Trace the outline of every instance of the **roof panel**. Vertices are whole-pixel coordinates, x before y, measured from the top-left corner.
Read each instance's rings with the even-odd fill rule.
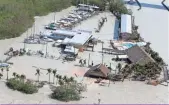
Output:
[[[130,33],[131,35],[132,31],[132,27],[131,20],[131,15],[123,14],[121,16],[121,33]]]

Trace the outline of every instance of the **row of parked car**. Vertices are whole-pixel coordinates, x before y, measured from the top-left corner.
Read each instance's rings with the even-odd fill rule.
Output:
[[[85,20],[90,17],[98,13],[98,12],[93,9],[92,8],[92,7],[80,5],[79,7],[69,13],[68,16],[61,18],[59,21],[50,23],[49,25],[45,26],[46,29],[55,30],[59,28],[67,29],[71,29],[77,24],[84,20]]]
[[[53,30],[61,29],[72,30],[72,28],[76,26],[76,25],[82,21],[83,21],[94,15],[96,15],[98,13],[96,9],[98,8],[97,6],[93,6],[81,4],[80,3],[76,9],[71,11],[68,15],[69,16],[66,16],[62,18],[56,22],[53,22],[45,26],[46,29]],[[24,43],[31,44],[47,44],[45,43],[50,42],[55,41],[51,38],[49,38],[45,36],[40,35],[42,34],[41,32],[39,36],[37,36],[35,35],[25,39],[24,42]],[[51,32],[50,33],[51,35]]]

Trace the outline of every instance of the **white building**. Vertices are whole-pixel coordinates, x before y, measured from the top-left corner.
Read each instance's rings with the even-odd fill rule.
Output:
[[[123,40],[124,39],[128,39],[129,35],[133,34],[132,33],[132,16],[127,14],[122,14],[121,17],[121,27],[120,34]]]

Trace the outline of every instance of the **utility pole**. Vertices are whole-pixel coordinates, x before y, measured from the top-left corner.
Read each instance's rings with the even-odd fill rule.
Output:
[[[32,33],[33,29],[33,26],[31,29],[31,37],[33,37],[33,31]]]
[[[28,34],[29,36],[28,31],[30,30],[27,30],[27,35],[26,36],[28,40]]]
[[[76,6],[78,6],[79,0],[76,0]]]
[[[35,38],[35,26],[36,18],[34,24],[33,36],[33,41]]]
[[[75,48],[73,45],[74,51],[74,61],[75,59],[76,53]]]
[[[163,69],[164,76],[164,80],[167,84],[168,87],[168,85],[169,73],[169,72],[167,68],[168,65],[163,65],[162,69]]]
[[[24,40],[24,49],[26,49],[26,44],[25,40],[26,38]]]
[[[54,14],[54,24],[56,20],[55,21],[56,11]]]
[[[46,42],[46,53],[45,58],[47,57],[47,53],[48,47],[47,49],[48,45],[48,42]]]
[[[104,57],[103,52],[103,41],[102,44],[102,65],[103,63],[103,55]]]
[[[90,52],[89,54],[88,62],[88,66],[89,66],[90,60]]]

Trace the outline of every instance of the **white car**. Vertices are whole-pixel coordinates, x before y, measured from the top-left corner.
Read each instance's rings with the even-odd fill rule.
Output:
[[[53,42],[53,39],[52,39],[45,37],[42,39],[47,42]]]

